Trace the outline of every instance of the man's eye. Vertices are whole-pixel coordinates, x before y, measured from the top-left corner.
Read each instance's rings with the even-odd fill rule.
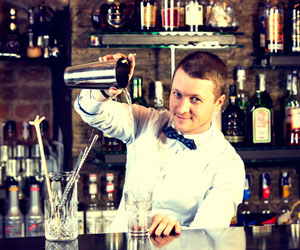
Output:
[[[182,95],[178,92],[174,92],[174,94],[176,97],[180,97]]]
[[[200,99],[196,97],[192,97],[191,100],[195,102],[200,102],[201,100]]]

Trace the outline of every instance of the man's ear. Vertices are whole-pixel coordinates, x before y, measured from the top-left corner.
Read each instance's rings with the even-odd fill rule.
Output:
[[[223,104],[225,100],[226,96],[224,94],[220,96],[217,100],[215,104],[215,108],[217,109],[221,107]]]

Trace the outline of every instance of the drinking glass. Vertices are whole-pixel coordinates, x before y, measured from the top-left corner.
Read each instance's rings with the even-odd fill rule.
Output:
[[[136,192],[128,191],[124,192],[125,198],[125,207],[127,215],[128,221],[128,229],[129,235],[134,236],[149,236],[149,231],[151,219],[152,205],[152,191],[146,190],[141,190]]]
[[[68,194],[68,197],[61,207],[60,205],[61,199],[66,186],[71,176],[71,172],[59,172],[55,173],[49,173],[50,181],[50,185],[52,190],[53,198],[53,202],[49,201],[49,197],[44,200],[45,224],[45,236],[48,241],[68,241],[75,240],[78,236],[78,226],[77,213],[78,209],[77,204],[77,180],[71,188]]]

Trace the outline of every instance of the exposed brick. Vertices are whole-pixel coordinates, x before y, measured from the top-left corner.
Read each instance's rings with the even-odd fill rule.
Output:
[[[14,86],[12,85],[8,87],[6,86],[1,86],[0,96],[1,100],[7,102],[8,104],[11,103],[18,98],[18,89]]]
[[[8,114],[8,104],[4,103],[5,104],[0,104],[0,118],[1,120],[5,120]]]
[[[21,104],[16,107],[15,112],[16,116],[24,120],[29,119],[29,117],[35,117],[38,112],[40,107],[39,106],[38,104],[25,104],[23,105]]]
[[[38,83],[37,86],[28,86],[28,88],[25,84],[24,86],[19,88],[20,92],[19,95],[21,100],[33,100],[31,99],[38,100],[51,101],[52,99],[52,97],[50,91],[50,86],[38,86]]]

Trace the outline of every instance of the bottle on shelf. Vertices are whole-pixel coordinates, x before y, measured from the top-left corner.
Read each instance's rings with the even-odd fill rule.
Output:
[[[281,200],[278,209],[278,215],[277,224],[281,225],[284,224],[290,224],[290,219],[289,221],[290,215],[290,207],[289,200],[290,196],[291,180],[290,173],[288,172],[282,172],[281,177]]]
[[[103,220],[103,232],[106,232],[108,228],[112,222],[116,213],[116,201],[115,192],[114,177],[114,173],[106,173],[106,187],[104,199]]]
[[[25,216],[25,229],[26,237],[29,237],[44,236],[44,216],[41,208],[40,199],[40,191],[39,182],[36,181],[34,177],[31,177],[30,188],[30,205],[29,210]]]
[[[274,144],[274,137],[273,132],[274,134],[273,123],[273,107],[272,100],[270,96],[266,90],[265,78],[265,74],[259,74],[259,88],[256,92],[254,96],[250,101],[247,112],[248,114],[248,135],[249,143],[255,146],[270,146]]]
[[[190,31],[191,32],[196,32],[200,31],[204,29],[205,19],[205,6],[203,1],[193,0],[189,0],[191,1],[186,2],[185,9],[185,22],[186,30]]]
[[[31,126],[28,121],[23,121],[22,124],[22,136],[20,140],[18,140],[17,145],[17,151],[23,152],[22,153],[17,155],[20,157],[27,158],[29,158],[31,157],[31,153],[32,139]]]
[[[5,43],[3,47],[4,51],[2,51],[5,55],[13,57],[20,57],[20,51],[21,47],[20,40],[20,34],[18,30],[17,21],[17,12],[15,8],[10,8],[9,11],[9,18],[8,29],[7,33],[5,37]]]
[[[145,99],[143,93],[143,78],[139,76],[136,76],[132,77],[132,103],[135,104],[141,105],[147,107],[149,107],[149,105]]]
[[[49,37],[49,31],[47,26],[45,14],[46,14],[46,9],[43,5],[39,5],[38,7],[38,11],[36,20],[35,29],[35,34],[36,38],[34,38],[37,42],[37,46],[41,48],[43,56],[44,57],[46,58],[47,56],[47,37]]]
[[[161,81],[155,81],[155,93],[154,104],[154,108],[160,111],[161,111],[165,110],[164,104],[163,89],[163,85]]]
[[[24,237],[24,217],[22,213],[21,212],[19,205],[18,193],[19,189],[17,180],[16,182],[13,177],[9,177],[8,184],[8,193],[9,199],[8,204],[8,210],[6,214],[5,213],[4,224],[5,237],[8,238]]]
[[[295,53],[299,53],[300,51],[300,25],[299,27],[300,19],[300,5],[299,1],[295,1],[293,5],[292,14],[292,38],[291,36],[292,44],[292,52]]]
[[[166,31],[174,31],[179,29],[180,13],[180,1],[175,0],[175,1],[166,0],[162,0],[161,3],[161,15],[162,25],[162,29]]]
[[[259,52],[261,53],[265,52],[266,42],[266,19],[267,9],[271,8],[270,7],[270,0],[262,0],[258,5],[258,21],[259,39]]]
[[[290,92],[290,95],[286,98],[285,103],[285,124],[284,128],[285,128],[286,145],[300,145],[300,90],[299,86],[298,73],[297,71],[293,71],[292,74],[292,84]]]
[[[41,56],[42,54],[42,52],[41,47],[37,46],[36,41],[35,32],[34,34],[35,29],[34,24],[34,8],[30,8],[28,11],[28,24],[29,22],[27,33],[28,31],[28,42],[26,51],[27,57],[32,58],[36,58]]]
[[[266,52],[275,53],[279,53],[283,52],[284,48],[284,12],[283,5],[278,1],[280,0],[271,0],[269,5],[266,6],[266,45],[265,43]]]
[[[5,144],[8,148],[8,158],[13,159],[16,154],[17,137],[17,133],[16,122],[12,120],[9,120],[5,123],[4,128],[4,146]]]
[[[102,216],[102,212],[100,208],[100,203],[98,197],[97,198],[98,192],[97,175],[95,174],[89,174],[89,193],[90,197],[89,198],[88,207],[86,211],[85,222],[86,220],[86,233],[89,234],[94,234],[101,233],[103,232],[102,227],[103,221]]]
[[[236,146],[240,145],[244,143],[246,134],[245,133],[245,114],[239,107],[237,101],[237,94],[236,85],[230,85],[229,103],[228,105],[222,114],[222,131],[226,139],[231,143]]]
[[[157,4],[156,0],[141,0],[139,3],[139,12],[140,30],[143,31],[152,31],[156,30],[157,24]]]
[[[276,224],[277,220],[277,215],[274,211],[274,209],[271,205],[270,202],[271,190],[270,186],[271,182],[270,175],[269,173],[262,173],[262,180],[261,184],[262,184],[261,190],[262,194],[262,198],[261,203],[258,208],[258,225],[263,225]]]
[[[257,222],[257,218],[255,209],[253,205],[251,204],[250,199],[251,195],[250,182],[250,175],[246,173],[245,184],[243,199],[243,202],[239,205],[237,213],[237,226],[247,226],[256,225]]]
[[[245,70],[243,66],[238,66],[236,69],[236,84],[238,89],[237,94],[237,101],[240,108],[245,114],[246,116],[247,111],[247,107],[249,104],[249,94],[245,89],[245,83],[246,77]]]

